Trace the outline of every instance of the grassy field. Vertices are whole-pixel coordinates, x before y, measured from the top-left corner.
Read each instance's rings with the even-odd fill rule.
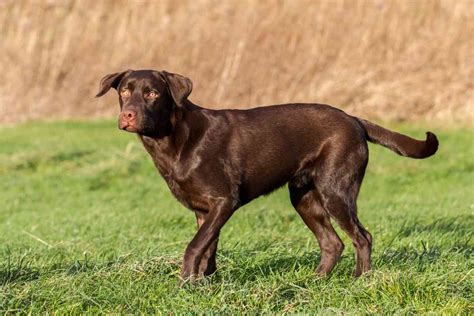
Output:
[[[371,146],[371,160],[359,200],[360,219],[374,236],[373,272],[359,279],[352,279],[351,274],[354,265],[353,250],[347,237],[341,233],[347,247],[342,259],[329,279],[317,279],[313,272],[319,259],[318,244],[290,205],[286,189],[282,189],[239,210],[223,229],[218,258],[218,274],[196,285],[178,286],[179,267],[183,252],[196,227],[194,216],[175,201],[135,137],[117,130],[115,121],[90,123],[63,122],[46,124],[30,123],[12,128],[1,128],[0,144],[0,312],[56,312],[157,313],[243,312],[292,313],[420,313],[467,314],[472,311],[473,269],[474,154],[473,131],[468,129],[436,129],[441,145],[439,153],[428,160],[418,161],[400,157],[381,147]],[[425,130],[398,126],[403,131],[422,138]]]

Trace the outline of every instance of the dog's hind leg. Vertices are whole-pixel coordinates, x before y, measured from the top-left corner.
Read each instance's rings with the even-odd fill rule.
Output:
[[[351,202],[348,203],[344,198],[336,195],[329,195],[324,198],[324,207],[331,215],[342,229],[347,233],[352,240],[356,253],[356,267],[354,272],[354,276],[359,276],[363,273],[371,269],[371,260],[370,260],[372,244],[372,238],[370,234],[362,225],[359,221],[356,214],[356,204]]]
[[[291,203],[300,215],[307,226],[315,235],[319,244],[321,252],[321,259],[316,271],[319,275],[324,276],[329,274],[333,269],[341,255],[344,249],[344,245],[332,226],[328,215],[317,199],[314,191],[314,187],[310,188],[298,188],[290,183],[289,187]]]
[[[317,179],[316,190],[321,204],[325,210],[350,237],[355,248],[356,256],[356,265],[354,273],[356,277],[371,269],[371,261],[372,237],[368,231],[362,226],[357,216],[357,212],[356,201],[367,163],[367,156],[362,150],[345,153],[338,153],[332,156],[328,155],[325,160],[321,162],[315,174]]]

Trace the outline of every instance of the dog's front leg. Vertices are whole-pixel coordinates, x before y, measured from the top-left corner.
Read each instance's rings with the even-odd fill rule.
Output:
[[[217,267],[216,262],[216,254],[218,242],[218,236],[210,245],[203,255],[200,263],[198,272],[199,276],[203,275],[204,276],[208,276],[212,274],[216,271]],[[207,213],[200,211],[195,211],[198,229],[204,224],[207,214]]]
[[[200,263],[205,253],[215,241],[216,245],[220,230],[230,217],[234,210],[232,202],[225,199],[220,199],[209,211],[204,222],[198,230],[198,232],[189,244],[185,252],[181,276],[183,280],[192,279],[197,276],[198,276]]]

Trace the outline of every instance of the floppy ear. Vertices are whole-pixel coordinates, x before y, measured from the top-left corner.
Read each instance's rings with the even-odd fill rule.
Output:
[[[184,105],[184,102],[191,93],[193,86],[192,81],[188,78],[178,74],[171,73],[164,71],[160,71],[159,73],[166,82],[170,93],[176,105],[180,107]]]
[[[110,88],[118,89],[117,88],[118,86],[123,77],[126,73],[130,72],[130,70],[128,70],[123,72],[110,74],[102,78],[100,82],[99,92],[97,93],[96,97],[99,97],[107,93]]]

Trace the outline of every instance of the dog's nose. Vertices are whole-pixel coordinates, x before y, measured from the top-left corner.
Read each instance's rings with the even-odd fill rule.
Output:
[[[126,111],[122,111],[119,118],[119,128],[124,130],[128,128],[127,127],[136,125],[136,119],[137,115],[136,111],[132,110],[124,110]]]
[[[132,121],[132,120],[136,119],[136,115],[137,115],[135,111],[131,110],[127,110],[122,112],[122,118],[124,118],[128,120],[128,121]]]

